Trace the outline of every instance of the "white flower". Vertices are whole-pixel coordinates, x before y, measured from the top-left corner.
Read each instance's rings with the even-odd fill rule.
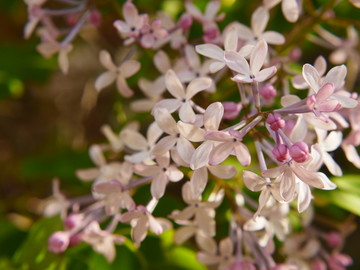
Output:
[[[118,66],[115,65],[111,59],[110,55],[106,50],[102,50],[99,57],[101,64],[109,70],[103,73],[96,79],[95,84],[95,88],[99,91],[116,81],[116,85],[119,93],[125,97],[129,97],[133,95],[133,91],[129,87],[125,79],[134,75],[140,68],[140,63],[136,61],[132,60],[128,60],[122,63]]]
[[[250,66],[246,59],[238,53],[230,51],[225,53],[225,60],[228,67],[239,74],[238,74],[231,79],[238,82],[247,83],[258,82],[262,82],[266,80],[275,74],[277,70],[275,66],[274,66],[260,70],[264,64],[266,57],[267,57],[268,47],[267,43],[263,39],[257,43],[257,44],[252,51],[250,58]]]

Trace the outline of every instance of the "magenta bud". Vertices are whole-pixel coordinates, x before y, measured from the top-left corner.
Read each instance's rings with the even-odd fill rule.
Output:
[[[279,162],[283,162],[289,159],[290,158],[289,151],[288,147],[284,144],[280,144],[276,146],[275,146],[272,152],[274,156]]]
[[[276,113],[274,114],[269,114],[266,121],[270,126],[271,129],[275,131],[276,131],[285,127],[285,121],[281,116],[281,115]]]
[[[337,232],[330,232],[330,233],[326,235],[326,241],[329,247],[331,248],[335,248],[339,247],[342,243],[343,242],[342,239],[341,235]]]
[[[268,100],[275,97],[277,94],[277,92],[273,85],[270,83],[264,84],[266,85],[261,86],[259,92],[262,97],[267,100]]]
[[[311,265],[311,270],[327,270],[327,268],[325,262],[319,259],[317,259],[313,261]]]
[[[219,33],[217,28],[215,27],[209,26],[211,27],[207,27],[204,31],[204,40],[211,40],[209,41],[216,39]]]
[[[82,219],[80,215],[78,214],[70,214],[69,216],[64,219],[64,226],[67,230],[71,230],[80,226],[82,222]]]
[[[81,234],[79,233],[75,234],[73,234],[70,238],[69,246],[74,246],[79,244],[82,240]]]
[[[96,27],[99,27],[101,23],[102,19],[102,15],[101,14],[98,10],[95,9],[91,11],[89,15],[88,22]]]
[[[295,143],[290,147],[290,155],[292,158],[294,160],[299,163],[306,161],[309,155],[309,150],[308,145],[304,142],[300,141]]]
[[[69,245],[70,241],[70,236],[69,232],[61,231],[57,231],[50,236],[48,240],[48,249],[50,252],[57,253],[61,253],[65,251]]]
[[[234,119],[238,116],[240,112],[242,107],[240,103],[230,102],[222,102],[222,104],[224,108],[224,112],[223,119],[229,120],[233,120]]]
[[[185,30],[190,28],[192,25],[193,21],[191,15],[184,13],[186,14],[183,14],[180,18],[178,22],[178,27]]]
[[[295,47],[295,48],[291,50],[289,55],[290,59],[290,60],[294,61],[298,61],[301,57],[302,53],[301,49],[299,47]]]

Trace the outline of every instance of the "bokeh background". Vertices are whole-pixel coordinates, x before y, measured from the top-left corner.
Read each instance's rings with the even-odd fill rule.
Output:
[[[172,247],[170,232],[161,237],[149,237],[137,252],[130,243],[117,249],[118,257],[112,265],[107,264],[102,256],[94,253],[89,246],[83,245],[69,251],[64,255],[55,255],[47,253],[46,246],[47,236],[62,226],[59,217],[41,218],[41,207],[52,192],[52,181],[55,177],[61,180],[61,188],[68,197],[87,195],[91,186],[78,180],[75,175],[75,170],[93,166],[87,151],[89,145],[106,141],[99,129],[102,125],[109,124],[117,131],[128,117],[127,108],[113,87],[107,88],[98,95],[92,86],[95,78],[103,70],[98,61],[98,51],[103,48],[113,51],[121,45],[121,41],[112,25],[113,21],[121,16],[121,1],[114,0],[100,1],[93,1],[101,10],[104,16],[99,31],[90,30],[82,35],[75,43],[75,49],[71,54],[69,75],[63,75],[58,69],[56,58],[44,59],[35,49],[40,40],[35,36],[25,41],[23,37],[23,27],[27,20],[26,5],[20,0],[0,0],[0,254],[0,269],[106,269],[205,269],[196,262],[194,252],[188,247]],[[353,180],[350,186],[352,196],[350,200],[345,194],[335,195],[334,203],[322,211],[328,216],[340,220],[353,220],[356,224],[360,220],[355,217],[356,209],[360,209],[360,182],[357,169],[345,162],[342,165]],[[248,24],[252,11],[258,3],[257,1],[229,1],[223,1],[227,18],[223,25],[228,21],[237,20]],[[153,13],[160,8],[176,15],[182,8],[182,1],[175,0],[159,1],[142,0],[136,1],[141,11]],[[359,229],[348,237],[345,252],[351,255],[356,261],[351,269],[360,269],[359,259],[360,255],[358,245],[360,238]],[[312,62],[318,54],[328,55],[329,51],[308,43],[305,48],[301,62]],[[292,26],[285,22],[279,9],[270,24],[273,28],[286,34]],[[342,15],[357,19],[360,14],[345,3],[338,10]],[[150,59],[142,59],[143,66],[151,68]],[[330,200],[323,192],[318,195],[325,201]],[[345,160],[340,150],[338,160]],[[207,1],[201,0],[198,6],[204,6]],[[350,215],[344,208],[355,213]],[[352,204],[349,210],[345,204]],[[180,203],[173,200],[170,204]],[[319,5],[322,1],[313,1]],[[136,77],[130,83],[135,84]],[[357,83],[355,89],[360,90]]]

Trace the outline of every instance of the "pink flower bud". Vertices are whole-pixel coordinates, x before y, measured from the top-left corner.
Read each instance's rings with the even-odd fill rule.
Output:
[[[64,219],[64,225],[67,230],[71,230],[75,228],[80,226],[82,222],[82,219],[80,215],[78,214],[72,214],[70,215]]]
[[[211,41],[217,38],[217,37],[219,33],[218,29],[216,27],[210,26],[211,27],[206,27],[206,29],[204,31],[204,39],[206,42]]]
[[[281,116],[281,115],[276,113],[274,114],[269,114],[267,119],[266,121],[270,126],[271,129],[275,131],[276,131],[285,127],[285,121]]]
[[[240,112],[242,107],[241,104],[233,102],[222,102],[222,104],[224,108],[224,112],[223,119],[229,120],[233,120],[234,119],[238,116]]]
[[[327,268],[325,262],[319,259],[317,259],[313,261],[311,265],[311,270],[327,270]]]
[[[61,231],[57,231],[50,236],[48,240],[48,250],[51,252],[56,253],[60,253],[65,251],[69,245],[70,241],[70,236],[69,232]]]
[[[267,100],[268,100],[276,96],[277,94],[277,92],[273,85],[270,83],[264,84],[266,85],[261,86],[259,92],[262,97]]]
[[[66,22],[67,22],[69,26],[75,26],[79,18],[80,17],[76,14],[69,14],[71,15],[67,15],[66,18]]]
[[[292,61],[298,61],[300,58],[302,54],[302,52],[300,48],[299,47],[295,47],[295,48],[291,50],[289,56]]]
[[[300,141],[295,143],[290,147],[290,155],[292,158],[294,160],[299,163],[306,161],[309,155],[309,150],[308,145],[304,142]]]
[[[69,246],[74,246],[79,244],[82,240],[82,234],[78,233],[73,235],[70,238]]]
[[[185,13],[185,14],[182,15],[179,20],[178,24],[179,28],[184,29],[184,30],[189,29],[192,25],[193,21],[191,15]]]
[[[288,147],[284,144],[280,144],[276,146],[275,146],[272,152],[274,156],[279,162],[283,162],[289,159],[290,158],[289,151]]]
[[[342,239],[341,235],[337,232],[330,232],[330,233],[326,235],[326,239],[325,239],[327,243],[330,248],[335,248],[339,247],[342,243]]]
[[[345,270],[346,267],[351,265],[353,262],[351,257],[345,254],[334,254],[328,258],[328,264],[330,269],[333,270]]]
[[[101,23],[102,19],[102,15],[101,14],[98,10],[95,9],[91,11],[89,16],[88,21],[89,23],[96,27],[99,27]]]

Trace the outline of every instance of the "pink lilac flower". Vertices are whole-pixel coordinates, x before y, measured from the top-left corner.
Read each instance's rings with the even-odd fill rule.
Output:
[[[145,23],[148,19],[148,15],[145,14],[139,15],[137,9],[133,3],[129,1],[128,1],[124,3],[123,8],[123,14],[125,21],[120,20],[116,20],[114,23],[114,27],[119,31],[123,38],[126,38],[125,44],[128,45],[135,41],[135,40],[140,34],[140,32]]]
[[[118,90],[121,95],[125,97],[129,97],[133,95],[133,91],[129,87],[125,79],[130,77],[134,75],[140,68],[140,63],[136,61],[132,60],[128,60],[123,62],[118,66],[115,65],[112,60],[110,54],[104,50],[100,52],[100,62],[108,71],[103,73],[96,79],[95,84],[95,88],[99,91],[116,81],[116,85]]]
[[[250,66],[246,59],[238,53],[230,51],[225,53],[225,60],[228,67],[237,73],[239,73],[231,79],[237,82],[247,83],[258,82],[262,82],[273,76],[277,70],[275,66],[274,66],[260,70],[264,64],[267,56],[268,48],[267,43],[261,39],[254,48],[251,53],[250,60]]]
[[[162,27],[162,23],[161,20],[154,20],[151,24],[145,23],[141,30],[140,44],[145,48],[152,48],[157,40],[165,38],[168,34],[166,30]]]
[[[28,39],[34,31],[37,25],[40,21],[44,15],[44,12],[41,7],[48,0],[24,0],[28,7],[29,20],[25,26],[24,31],[24,36],[27,40]]]
[[[176,98],[169,99],[165,99],[159,102],[155,105],[154,110],[165,108],[171,113],[179,110],[179,116],[181,120],[187,123],[194,123],[196,119],[195,118],[195,114],[192,107],[192,102],[191,100],[193,96],[202,91],[209,88],[212,84],[212,79],[203,77],[201,78],[197,78],[191,81],[185,90],[184,87],[177,76],[173,70],[169,70],[166,74],[165,81],[168,91]]]
[[[70,233],[66,231],[57,231],[50,236],[48,240],[48,247],[49,251],[50,251],[57,254],[57,253],[61,253],[65,251],[69,245],[70,241]]]

